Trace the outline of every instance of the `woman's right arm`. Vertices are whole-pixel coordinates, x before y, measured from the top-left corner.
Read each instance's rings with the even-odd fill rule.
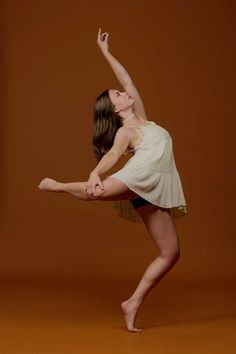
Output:
[[[112,148],[105,154],[91,173],[90,173],[85,190],[88,194],[94,196],[96,191],[96,185],[100,185],[101,188],[103,188],[103,184],[99,176],[111,169],[116,163],[119,159],[121,155],[125,152],[129,144],[130,138],[129,132],[128,132],[127,128],[121,127],[117,131]]]
[[[117,132],[114,139],[113,145],[109,151],[105,154],[94,169],[90,174],[96,174],[100,176],[101,175],[109,170],[114,166],[121,156],[127,149],[129,145],[130,141],[130,134],[127,128],[123,127],[120,127]]]

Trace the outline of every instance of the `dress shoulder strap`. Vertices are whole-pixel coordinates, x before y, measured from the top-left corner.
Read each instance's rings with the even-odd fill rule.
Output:
[[[129,128],[132,127],[138,127],[139,128],[143,126],[137,125],[131,125],[133,126],[128,126]]]
[[[155,122],[149,121],[148,122],[148,123],[144,125],[131,125],[128,127],[136,127],[140,128],[141,127],[145,127],[150,125],[154,123]]]

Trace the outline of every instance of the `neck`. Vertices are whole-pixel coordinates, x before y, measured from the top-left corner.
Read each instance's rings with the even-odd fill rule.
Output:
[[[136,117],[134,113],[132,113],[125,118],[123,118],[123,121],[126,121],[132,118],[135,118]]]

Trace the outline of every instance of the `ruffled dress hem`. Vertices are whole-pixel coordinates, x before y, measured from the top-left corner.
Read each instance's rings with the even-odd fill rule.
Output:
[[[170,209],[170,213],[171,215],[174,219],[179,218],[186,215],[187,213],[187,209],[186,204],[179,203],[175,204],[163,204],[162,202],[158,201],[153,201],[148,198],[146,194],[132,186],[121,178],[113,175],[109,177],[111,177],[116,179],[120,181],[125,184],[128,188],[137,194],[144,199],[148,201],[152,204],[160,207]],[[127,200],[116,200],[112,201],[113,207],[118,212],[118,216],[119,216],[133,222],[143,223],[143,220],[139,214],[133,206],[129,199],[125,199]]]

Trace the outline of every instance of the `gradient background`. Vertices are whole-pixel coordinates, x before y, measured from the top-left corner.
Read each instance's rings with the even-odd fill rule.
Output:
[[[176,221],[181,245],[181,258],[166,278],[181,281],[190,280],[235,280],[235,220],[236,216],[235,189],[235,50],[235,3],[231,1],[102,1],[50,1],[10,0],[2,1],[1,18],[1,68],[1,218],[0,279],[71,279],[88,276],[128,279],[139,279],[148,265],[158,253],[143,224],[136,224],[118,217],[110,201],[86,203],[68,194],[46,193],[39,190],[37,186],[43,178],[48,177],[64,182],[86,181],[96,162],[91,149],[94,99],[106,88],[122,89],[96,43],[99,26],[109,33],[109,49],[127,70],[140,92],[149,118],[169,131],[173,138],[175,160],[182,182],[188,210],[188,215]],[[121,167],[127,161],[124,156],[107,175]]]

